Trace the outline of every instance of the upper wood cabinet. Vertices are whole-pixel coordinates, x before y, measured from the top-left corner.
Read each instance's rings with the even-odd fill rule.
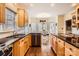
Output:
[[[64,26],[64,15],[59,15],[58,18],[58,33],[64,33],[65,32],[64,29],[65,29]]]
[[[72,16],[72,22],[71,20],[72,24],[72,27],[76,27],[76,11],[75,11],[71,14]]]
[[[18,9],[18,26],[21,27],[25,26],[25,10],[23,9]]]
[[[79,29],[79,4],[76,8],[76,21],[77,29]]]
[[[79,23],[79,5],[77,6],[76,7],[76,23]]]
[[[0,3],[0,23],[5,23],[5,4],[4,3]]]
[[[17,7],[17,18],[18,16],[17,23],[18,27],[24,27],[28,22],[28,17],[27,13],[26,8],[25,8],[21,6],[20,8],[20,3]]]

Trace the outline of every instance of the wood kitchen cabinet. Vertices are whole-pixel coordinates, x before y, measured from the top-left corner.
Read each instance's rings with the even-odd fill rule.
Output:
[[[70,44],[65,42],[65,56],[79,56],[79,49],[75,47]]]
[[[17,18],[16,23],[18,26],[19,27],[25,27],[23,26],[27,25],[28,21],[28,14],[26,8],[23,4],[18,4],[16,5],[17,7],[17,16],[18,20]]]
[[[29,42],[29,46],[33,46],[31,44],[33,43],[31,41],[32,37],[31,39],[31,34],[28,35]]]
[[[27,51],[28,51],[29,47],[29,40],[27,36],[23,38],[18,41],[14,42],[13,46],[12,55],[15,56],[24,56]]]
[[[72,14],[72,18],[71,23],[72,21],[72,27],[76,27],[76,12],[75,10]]]
[[[58,24],[57,28],[58,26],[58,33],[64,33],[64,28],[65,30],[64,25],[64,15],[59,15],[58,17],[58,21],[57,26]]]
[[[18,27],[24,27],[26,23],[25,16],[25,10],[23,9],[18,8],[17,12],[18,10],[18,16],[17,23]]]
[[[75,54],[74,54],[70,45],[71,44],[69,44],[65,42],[65,56],[75,56]],[[73,50],[74,50],[74,49],[73,48]]]
[[[76,23],[79,23],[79,5],[77,5],[76,8]]]
[[[76,24],[78,30],[79,28],[79,5],[77,5],[76,8]]]
[[[0,23],[5,23],[5,4],[4,3],[0,3]]]
[[[57,56],[64,56],[65,54],[65,48],[64,41],[58,38],[57,39]]]
[[[57,40],[55,36],[52,36],[51,45],[51,46],[55,53],[57,53],[57,41],[55,40]]]

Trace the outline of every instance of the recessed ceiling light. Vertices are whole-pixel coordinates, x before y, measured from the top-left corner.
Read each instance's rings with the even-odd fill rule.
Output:
[[[38,18],[42,18],[51,17],[51,14],[47,13],[39,13],[41,14],[37,14],[36,17]]]
[[[33,5],[35,4],[30,4],[31,7],[35,6]]]
[[[72,3],[71,7],[72,6],[73,7],[77,5],[77,3]]]
[[[52,3],[51,6],[52,7],[56,4]]]

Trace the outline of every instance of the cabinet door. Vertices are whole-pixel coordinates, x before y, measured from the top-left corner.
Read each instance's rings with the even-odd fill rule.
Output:
[[[21,42],[20,45],[20,56],[24,56],[24,51],[25,53],[24,48],[24,42]]]
[[[23,9],[18,9],[18,16],[17,25],[20,27],[24,27],[26,23],[25,14],[25,10]]]
[[[64,56],[65,54],[65,50],[64,41],[60,40],[62,39],[57,39],[57,55],[60,56]]]
[[[58,33],[64,33],[64,15],[59,15],[58,18]]]
[[[29,42],[29,46],[31,46],[31,34],[28,35]]]
[[[73,53],[67,48],[65,48],[65,56],[75,56],[74,53]]]
[[[30,45],[31,47],[31,35],[29,35]]]
[[[58,44],[57,49],[57,55],[60,56],[64,56],[65,51],[64,50],[64,46],[63,46],[60,44]]]
[[[77,6],[76,7],[76,23],[79,23],[79,5]]]
[[[52,38],[52,47],[55,53],[56,53],[57,49],[57,45],[56,38],[54,35]]]
[[[26,10],[25,17],[25,21],[26,21],[25,25],[28,24],[28,14]]]
[[[79,49],[68,43],[65,43],[65,52],[66,50],[65,54],[67,57],[68,51],[72,52],[70,54],[70,56],[79,56]]]
[[[29,36],[26,36],[24,40],[24,48],[25,54],[29,48]]]
[[[0,3],[0,23],[5,23],[5,4],[4,3]]]
[[[20,47],[20,42],[19,41],[15,41],[17,42],[13,43],[12,55],[15,56],[19,56],[20,54],[20,49],[19,45]]]

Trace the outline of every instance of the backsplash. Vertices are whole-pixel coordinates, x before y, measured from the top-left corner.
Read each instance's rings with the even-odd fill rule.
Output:
[[[13,32],[8,32],[4,34],[5,33],[1,34],[3,33],[0,34],[0,39],[6,37],[13,35]]]
[[[79,29],[75,28],[72,28],[72,33],[75,34],[79,35]]]
[[[2,29],[2,25],[0,23],[0,31],[4,30]]]

